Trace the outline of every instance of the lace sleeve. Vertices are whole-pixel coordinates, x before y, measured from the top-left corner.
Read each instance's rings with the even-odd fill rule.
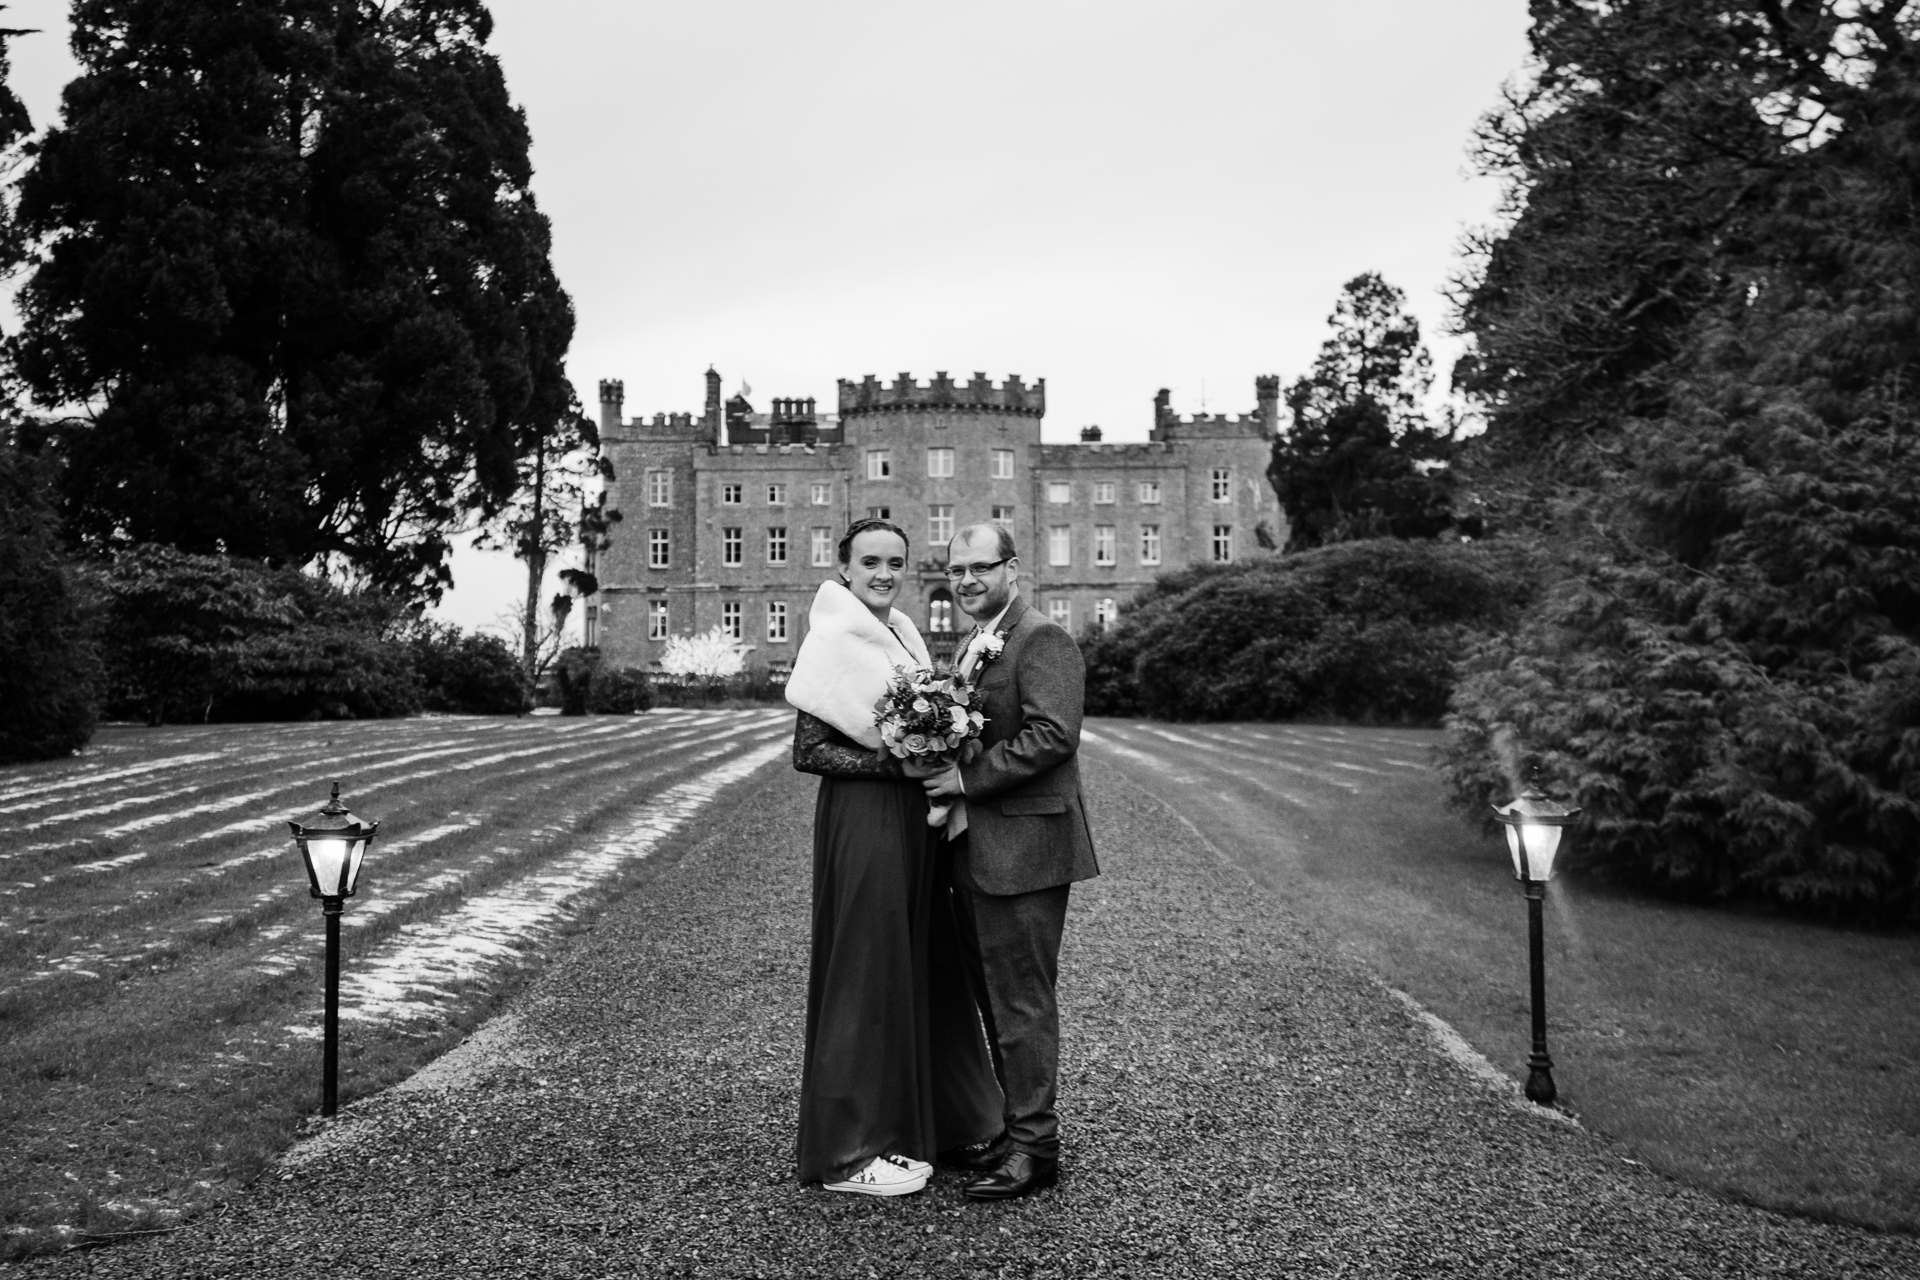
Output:
[[[824,776],[847,778],[897,779],[903,776],[898,761],[881,749],[868,749],[850,741],[824,721],[803,711],[798,713],[793,751],[794,766],[798,771]]]

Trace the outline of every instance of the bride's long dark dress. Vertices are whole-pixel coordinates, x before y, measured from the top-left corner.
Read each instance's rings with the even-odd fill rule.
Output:
[[[926,823],[927,803],[921,783],[904,777],[896,759],[848,740],[823,721],[801,711],[794,746],[795,768],[821,776],[814,830],[812,953],[797,1152],[798,1175],[803,1182],[836,1180],[879,1154],[896,1154],[932,1161],[937,1152],[995,1137],[1001,1129],[1003,1108],[976,1007],[966,984],[950,905],[948,879],[935,864],[946,845]]]

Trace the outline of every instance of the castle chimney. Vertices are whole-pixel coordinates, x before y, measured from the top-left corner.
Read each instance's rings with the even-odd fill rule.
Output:
[[[1280,386],[1280,378],[1276,375],[1261,375],[1256,377],[1257,415],[1260,422],[1262,435],[1270,440],[1278,436]]]
[[[624,392],[623,380],[600,380],[599,385],[600,414],[599,419],[601,433],[605,433],[617,430],[621,427]]]
[[[1080,428],[1080,438],[1082,442],[1095,443],[1102,441],[1102,428],[1096,424]]]
[[[1169,438],[1166,433],[1177,421],[1176,415],[1172,412],[1170,389],[1162,388],[1157,391],[1154,401],[1154,422],[1152,437],[1157,440],[1163,440]]]
[[[709,440],[714,443],[722,443],[722,424],[721,377],[711,365],[705,374],[706,384],[706,396],[703,415],[703,423]]]

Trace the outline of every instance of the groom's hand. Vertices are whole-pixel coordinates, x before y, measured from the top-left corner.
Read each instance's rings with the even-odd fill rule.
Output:
[[[919,780],[924,780],[939,773],[950,766],[949,762],[937,757],[915,756],[908,756],[902,759],[901,769],[906,776]]]
[[[923,778],[923,785],[929,798],[935,800],[960,797],[965,795],[957,765],[945,763],[939,773]]]

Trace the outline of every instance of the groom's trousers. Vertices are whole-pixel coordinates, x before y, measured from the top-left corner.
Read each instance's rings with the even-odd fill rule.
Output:
[[[970,983],[983,1016],[994,1067],[1004,1092],[1007,1137],[1013,1150],[1057,1160],[1059,1123],[1056,1109],[1059,1027],[1055,988],[1070,885],[1064,885],[1017,895],[992,895],[977,889],[967,868],[967,836],[954,841],[953,904]]]

